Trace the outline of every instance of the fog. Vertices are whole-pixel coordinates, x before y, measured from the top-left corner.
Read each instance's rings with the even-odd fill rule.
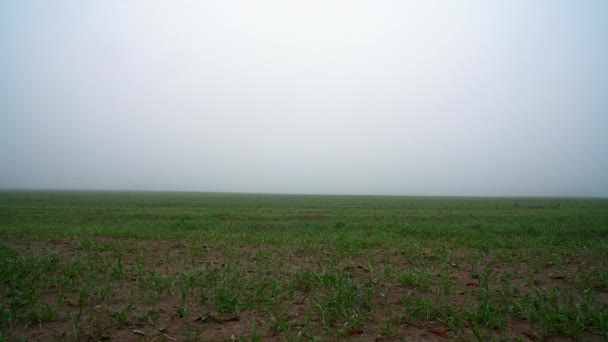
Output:
[[[0,3],[0,188],[212,191],[288,193],[495,196],[608,196],[608,2],[604,0],[412,1],[369,0],[147,1],[122,0],[14,1]]]

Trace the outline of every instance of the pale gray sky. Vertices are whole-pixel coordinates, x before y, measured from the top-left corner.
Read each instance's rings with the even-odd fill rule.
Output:
[[[110,189],[426,195],[533,195],[608,196],[608,0],[511,0],[397,1],[379,0],[137,1],[133,0],[49,1],[11,0],[0,3],[0,188]]]

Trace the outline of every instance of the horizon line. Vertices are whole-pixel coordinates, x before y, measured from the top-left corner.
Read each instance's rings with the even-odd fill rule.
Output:
[[[342,196],[365,197],[411,197],[466,198],[513,198],[556,199],[608,199],[608,195],[588,195],[584,196],[580,195],[477,195],[447,194],[443,195],[431,194],[398,194],[344,193],[308,193],[286,192],[260,192],[238,191],[189,190],[147,189],[106,189],[84,188],[4,188],[0,187],[0,192],[89,192],[146,193],[184,193],[217,194],[250,195],[272,195],[295,196]]]

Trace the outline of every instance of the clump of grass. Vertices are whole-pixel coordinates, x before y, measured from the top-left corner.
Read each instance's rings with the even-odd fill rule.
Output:
[[[238,314],[243,310],[248,307],[247,295],[245,290],[248,286],[246,280],[238,270],[235,270],[230,267],[226,267],[220,275],[217,283],[213,291],[213,299],[219,312],[225,314]]]
[[[418,271],[410,269],[401,272],[399,276],[400,283],[404,286],[417,287],[426,292],[430,290],[431,284],[431,271],[427,269],[422,270]]]

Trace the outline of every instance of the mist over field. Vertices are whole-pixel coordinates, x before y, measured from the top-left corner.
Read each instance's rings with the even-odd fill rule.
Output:
[[[515,196],[608,196],[608,38],[608,1],[337,1],[113,1],[3,1],[0,7],[0,188],[154,190],[352,194]]]

